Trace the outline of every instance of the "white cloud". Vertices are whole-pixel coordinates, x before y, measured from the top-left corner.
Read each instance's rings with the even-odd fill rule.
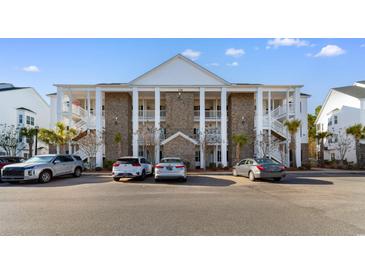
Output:
[[[40,71],[38,67],[34,65],[29,65],[31,66],[23,67],[22,69],[23,71],[28,72],[38,72]]]
[[[186,57],[191,59],[192,60],[196,60],[200,57],[201,53],[202,52],[191,50],[193,49],[186,49],[183,53],[182,51],[182,55],[184,55]]]
[[[312,57],[313,54],[311,53],[307,53],[306,56],[308,57]]]
[[[236,62],[228,63],[227,62],[227,66],[231,66],[236,67],[234,66],[239,66],[239,63],[235,61]]]
[[[361,44],[363,45],[360,45],[360,47],[365,47],[365,44]]]
[[[255,46],[254,49],[256,51],[258,51],[260,48],[257,46]]]
[[[226,50],[225,55],[237,58],[238,57],[240,57],[245,54],[245,51],[242,49],[241,49],[230,48]]]
[[[276,38],[272,40],[269,40],[266,47],[268,49],[270,49],[272,47],[277,48],[281,46],[294,46],[298,47],[311,46],[311,44],[307,41],[299,39],[287,38]]]
[[[209,63],[208,66],[216,66],[214,67],[220,66],[220,64],[216,62],[212,62],[214,63]]]
[[[336,45],[328,45],[324,47],[323,47],[320,52],[319,52],[314,56],[317,57],[329,57],[338,56],[344,54],[345,54],[346,51],[338,46]]]

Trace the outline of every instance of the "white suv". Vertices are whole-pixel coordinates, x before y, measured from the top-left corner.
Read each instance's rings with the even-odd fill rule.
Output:
[[[112,174],[114,181],[119,181],[121,177],[122,178],[137,178],[141,180],[144,180],[147,175],[151,175],[153,172],[152,164],[149,162],[143,157],[122,157],[117,160],[113,165],[112,172]]]

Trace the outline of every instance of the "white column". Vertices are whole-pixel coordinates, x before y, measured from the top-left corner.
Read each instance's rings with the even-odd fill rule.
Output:
[[[294,101],[295,115],[295,119],[301,120],[300,107],[300,89],[298,88],[296,88],[294,92]],[[296,159],[297,167],[301,167],[301,141],[300,130],[298,127],[298,130],[296,134]]]
[[[256,138],[258,141],[262,138],[263,126],[263,90],[260,88],[257,89],[256,98]],[[256,150],[256,157],[261,157],[263,156],[261,151],[259,147],[257,147]]]
[[[199,136],[201,141],[205,139],[205,88],[201,87],[200,90],[200,115],[199,132],[200,132]],[[201,142],[200,147],[200,166],[201,168],[205,168],[205,149],[207,148],[203,147],[207,144],[203,144],[206,142]]]
[[[68,124],[69,130],[72,126],[72,103],[73,99],[72,96],[72,92],[73,91],[69,90],[69,100],[68,117]],[[68,148],[69,154],[72,154],[72,150],[71,141],[69,141],[68,144]]]
[[[268,121],[269,125],[268,130],[269,136],[268,134],[269,140],[269,157],[271,160],[271,146],[272,138],[271,129],[272,125],[271,108],[271,92],[269,89],[268,94]]]
[[[96,88],[95,97],[95,108],[96,124],[95,129],[96,127],[96,135],[97,143],[100,143],[100,141],[102,137],[102,92],[100,88]],[[96,155],[96,167],[103,167],[103,149],[102,144],[100,147],[99,145]]]
[[[160,160],[160,89],[159,87],[155,87],[155,128],[156,132],[155,153],[155,161],[157,164]]]
[[[221,91],[221,162],[223,167],[227,167],[228,166],[227,155],[227,107],[227,90],[224,86]]]
[[[56,120],[57,122],[61,122],[63,119],[63,104],[64,94],[63,90],[59,88],[57,91],[57,99],[56,103],[57,109]],[[57,152],[58,155],[60,152],[60,146],[58,145],[56,146]],[[56,125],[52,125],[52,128],[56,127],[54,126]]]
[[[57,94],[57,103],[56,101],[57,109],[57,117],[56,115],[57,122],[58,122],[62,121],[63,105],[63,101],[64,93],[62,89],[58,89]],[[56,125],[52,125],[53,127]]]
[[[132,140],[133,152],[133,156],[137,157],[138,155],[138,130],[139,126],[138,115],[138,101],[139,103],[138,94],[138,89],[137,87],[133,87],[133,96],[132,100],[133,105],[132,122]]]
[[[286,134],[287,138],[286,143],[286,151],[287,163],[289,167],[290,165],[290,146],[289,148],[290,140],[291,136],[290,135],[288,131],[289,130],[286,130]],[[286,120],[289,120],[289,88],[286,92]]]
[[[364,127],[365,125],[365,98],[361,98],[360,101],[360,122]]]
[[[91,104],[91,100],[90,95],[91,91],[87,91],[87,111],[88,115],[87,128],[90,129],[90,120],[91,112],[90,114]]]

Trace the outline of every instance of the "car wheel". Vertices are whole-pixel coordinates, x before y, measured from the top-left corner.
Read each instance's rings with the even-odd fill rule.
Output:
[[[146,176],[145,169],[144,171],[143,169],[142,174],[139,178],[140,181],[144,181]]]
[[[41,183],[47,183],[51,180],[52,176],[51,172],[47,170],[46,170],[42,172],[41,172],[39,176],[38,182]]]
[[[154,182],[160,182],[160,179],[156,178],[155,177]]]
[[[80,167],[76,167],[78,168],[75,168],[73,175],[75,177],[80,177],[82,173],[82,169]]]
[[[183,182],[187,182],[187,176],[186,178],[182,178],[181,181]]]
[[[121,180],[118,178],[114,178],[112,179],[116,182],[119,182]]]
[[[277,182],[281,181],[282,178],[273,178],[273,180]]]
[[[238,176],[237,171],[236,169],[233,169],[233,173],[232,171],[233,176]]]
[[[255,177],[252,171],[250,171],[249,174],[249,180],[251,181],[255,181]]]

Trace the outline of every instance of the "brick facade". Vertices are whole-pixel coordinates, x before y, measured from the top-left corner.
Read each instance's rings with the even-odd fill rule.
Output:
[[[235,146],[232,141],[232,136],[236,134],[247,134],[250,140],[249,144],[246,144],[241,151],[240,155],[240,159],[248,157],[253,157],[254,151],[254,124],[255,106],[254,93],[232,93],[228,99],[228,162],[232,165],[234,161],[235,157]],[[244,124],[242,118],[242,117],[244,117]]]
[[[194,123],[194,93],[182,92],[180,96],[179,93],[173,92],[165,92],[166,104],[166,133],[167,137],[172,135],[179,131],[180,131],[190,137],[193,137]]]
[[[307,143],[302,143],[301,146],[301,155],[302,165],[307,165],[309,162],[309,144]]]
[[[195,144],[194,144],[190,141],[180,136],[178,136],[172,140],[164,145],[163,148],[163,153],[164,157],[179,157],[184,160],[184,161],[189,163],[189,167],[195,167]]]
[[[121,156],[132,155],[132,101],[131,97],[128,93],[124,93],[106,92],[105,95],[105,155],[106,159],[110,160],[114,160]],[[119,147],[114,141],[115,135],[119,132],[121,133],[122,137],[121,151],[119,152]]]

